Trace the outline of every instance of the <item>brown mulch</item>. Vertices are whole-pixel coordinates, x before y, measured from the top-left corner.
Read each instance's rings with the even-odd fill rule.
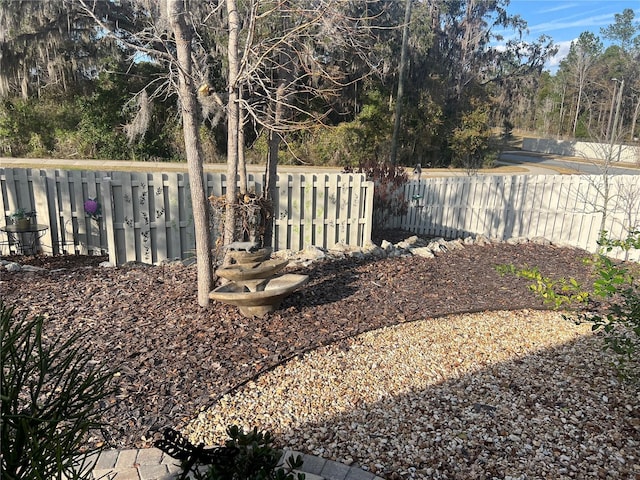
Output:
[[[43,272],[9,272],[0,268],[0,297],[18,311],[45,316],[47,336],[66,335],[78,330],[87,331],[86,346],[97,360],[118,369],[113,381],[118,391],[108,418],[107,443],[119,448],[146,447],[166,426],[181,427],[216,399],[261,373],[305,351],[380,327],[454,313],[490,310],[539,309],[547,307],[528,289],[529,281],[496,273],[496,265],[537,266],[547,277],[572,277],[586,283],[590,271],[583,261],[590,254],[581,250],[529,244],[520,245],[467,246],[464,250],[443,253],[432,259],[416,257],[379,260],[350,260],[320,263],[296,271],[310,275],[310,281],[304,288],[287,298],[279,310],[260,319],[249,319],[242,316],[235,307],[213,302],[205,309],[198,306],[196,298],[196,268],[178,263],[157,267],[137,265],[117,268],[102,268],[97,266],[105,258],[76,256],[23,258],[47,270]]]

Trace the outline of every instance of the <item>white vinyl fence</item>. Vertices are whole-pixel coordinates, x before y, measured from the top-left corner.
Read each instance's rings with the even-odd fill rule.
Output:
[[[6,223],[10,223],[9,215],[19,207],[37,211],[37,222],[49,227],[39,244],[46,254],[109,252],[111,261],[120,264],[132,261],[155,263],[164,259],[183,258],[193,255],[195,246],[188,176],[182,173],[146,173],[13,169],[0,169],[0,206]],[[548,176],[515,175],[432,178],[409,182],[405,187],[404,196],[409,204],[407,215],[389,220],[388,227],[405,229],[419,234],[450,239],[480,235],[503,240],[520,237],[543,237],[557,244],[572,245],[595,253],[604,209],[605,178],[601,176],[552,175]],[[342,174],[281,174],[278,179],[278,194],[275,200],[273,248],[299,250],[312,245],[329,249],[338,243],[361,247],[370,240],[373,208],[373,184],[362,175]],[[640,176],[607,176],[609,187],[605,228],[613,239],[625,238],[628,231],[640,228]],[[219,196],[226,192],[226,175],[217,173],[206,173],[207,194]],[[84,212],[84,201],[95,197],[102,205],[102,216],[94,218]],[[259,195],[264,185],[262,176],[249,176],[250,185]],[[3,255],[16,250],[1,237]],[[640,251],[631,251],[628,259],[640,261]],[[624,259],[624,252],[616,251],[613,256]]]
[[[36,222],[50,226],[39,242],[44,253],[108,253],[112,262],[122,264],[131,261],[154,263],[167,259],[185,258],[194,254],[195,240],[188,176],[183,173],[148,173],[73,171],[21,169],[0,169],[0,204],[6,224],[10,223],[10,216],[18,207],[37,211]],[[370,240],[373,203],[373,184],[360,174],[283,174],[278,176],[274,213],[274,230],[273,245],[276,250],[288,249],[299,250],[312,245],[329,248],[339,243],[361,247]],[[222,196],[226,191],[226,174],[206,173],[207,195]],[[96,198],[101,205],[101,215],[92,217],[84,211],[84,201]],[[248,175],[250,189],[260,194],[264,184],[263,176]],[[3,254],[16,250],[3,239]]]
[[[387,224],[391,228],[400,228],[424,235],[451,239],[482,234],[488,237],[503,240],[520,237],[548,239],[555,243],[579,247],[595,253],[605,205],[605,176],[551,175],[514,175],[510,176],[478,176],[431,178],[410,182],[405,186],[404,197],[409,205],[407,214],[393,219]],[[628,232],[640,229],[640,175],[625,175],[606,177],[609,187],[605,228],[613,239],[625,239]],[[629,259],[640,260],[640,252],[631,250]],[[613,256],[624,258],[624,252],[614,251]]]

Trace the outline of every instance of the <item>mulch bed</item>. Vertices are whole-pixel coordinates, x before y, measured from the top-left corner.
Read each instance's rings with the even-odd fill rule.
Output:
[[[386,326],[454,313],[489,310],[534,309],[548,308],[528,289],[529,281],[496,273],[495,265],[536,266],[549,278],[573,277],[584,283],[589,279],[590,269],[583,261],[590,254],[581,250],[529,244],[520,245],[498,244],[486,246],[468,246],[463,250],[444,253],[433,259],[415,257],[378,260],[350,260],[320,263],[295,271],[310,275],[310,283],[286,299],[280,309],[258,320],[242,317],[235,307],[213,302],[205,309],[198,306],[196,296],[196,268],[178,263],[157,267],[137,265],[115,268],[97,267],[104,258],[76,256],[24,258],[47,271],[10,273],[0,268],[0,295],[6,303],[29,315],[39,314],[46,317],[46,334],[51,338],[66,336],[75,331],[87,331],[84,341],[96,360],[115,368],[118,373],[114,378],[117,394],[108,400],[115,404],[109,415],[105,441],[117,448],[147,447],[167,425],[180,428],[219,397],[258,375],[303,352],[371,330]]]

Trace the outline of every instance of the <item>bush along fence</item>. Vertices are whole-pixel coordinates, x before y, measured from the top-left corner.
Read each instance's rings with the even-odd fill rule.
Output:
[[[36,211],[37,222],[49,226],[40,240],[40,249],[47,254],[99,254],[108,252],[110,261],[115,264],[130,262],[156,263],[166,259],[185,258],[194,255],[195,239],[188,175],[184,173],[103,172],[24,169],[0,169],[0,207],[4,213],[5,223],[9,224],[12,213],[20,208]],[[298,250],[313,245],[328,249],[339,243],[360,248],[370,241],[373,209],[373,184],[360,174],[283,174],[278,176],[276,197],[274,201],[274,248]],[[227,175],[219,173],[205,173],[208,196],[222,196],[226,193]],[[248,175],[249,187],[259,196],[263,189],[264,175]],[[2,238],[2,253],[16,252],[15,245],[9,245],[6,238]],[[217,234],[214,227],[214,241]]]
[[[389,219],[387,227],[404,229],[423,235],[449,239],[480,235],[499,240],[518,238],[544,238],[556,244],[578,247],[593,252],[597,252],[602,226],[611,239],[625,240],[630,232],[640,229],[640,177],[636,175],[603,176],[553,175],[516,175],[512,176],[479,176],[432,178],[408,182],[404,188],[404,198],[408,205],[407,214]],[[615,248],[608,254],[615,258],[640,261],[640,252]]]

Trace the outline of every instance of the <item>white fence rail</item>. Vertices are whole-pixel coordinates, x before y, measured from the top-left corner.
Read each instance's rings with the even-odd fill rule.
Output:
[[[433,237],[456,238],[479,234],[503,240],[518,237],[543,237],[556,243],[580,247],[592,252],[596,252],[604,208],[605,177],[601,176],[530,175],[432,178],[410,182],[405,186],[404,195],[409,207],[406,215],[392,219],[387,226],[391,228],[400,228]],[[607,177],[609,191],[605,227],[612,239],[626,238],[627,231],[640,229],[640,176],[627,175]],[[631,251],[628,258],[638,261],[640,251]],[[614,251],[613,256],[624,258],[624,252]]]
[[[19,207],[37,212],[37,221],[50,227],[39,242],[44,253],[92,253],[108,251],[112,262],[122,264],[131,261],[154,263],[169,258],[185,258],[194,254],[195,240],[188,176],[182,173],[148,173],[75,171],[20,169],[0,169],[0,205],[6,223],[10,223],[10,215]],[[274,211],[274,249],[297,249],[312,245],[330,248],[338,243],[361,247],[370,240],[373,203],[373,184],[359,174],[283,174],[278,177]],[[206,173],[207,195],[224,195],[226,191],[226,174]],[[97,199],[103,208],[99,218],[92,217],[84,211],[84,202],[90,198]],[[248,175],[250,188],[259,194],[264,186],[263,176]],[[15,246],[4,244],[5,250],[15,250]]]

